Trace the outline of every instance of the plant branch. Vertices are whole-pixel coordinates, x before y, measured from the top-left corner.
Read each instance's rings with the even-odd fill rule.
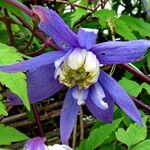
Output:
[[[6,2],[18,8],[27,14],[32,17],[33,15],[33,11],[24,5],[19,2],[15,0],[5,0]]]
[[[139,72],[135,69],[127,64],[123,64],[119,65],[120,67],[132,73],[143,81],[149,84],[150,84],[150,78],[147,76]]]
[[[32,32],[33,32],[35,36],[36,36],[49,47],[56,49],[56,50],[60,48],[56,46],[52,41],[53,40],[48,40],[41,35],[38,31],[34,31],[34,33],[32,27],[24,20],[20,17],[17,16],[18,20],[27,28]]]
[[[83,140],[84,138],[84,130],[83,117],[83,109],[81,104],[80,107],[80,116],[79,114],[80,122],[80,140]]]
[[[4,17],[6,17],[4,21],[7,31],[10,43],[10,44],[16,48],[17,48],[17,45],[15,40],[13,34],[11,27],[11,22],[10,24],[9,19],[6,18],[10,18],[9,17],[8,13],[6,9],[4,9]]]
[[[149,106],[141,101],[137,99],[136,98],[131,96],[132,100],[138,105],[145,110],[149,112],[150,112],[150,106]]]
[[[46,2],[52,2],[65,4],[70,5],[74,7],[78,7],[84,9],[91,11],[92,11],[94,10],[82,5],[71,3],[69,1],[59,0],[43,0]]]
[[[40,135],[42,137],[44,137],[44,132],[43,127],[40,120],[40,117],[37,110],[35,105],[33,104],[32,103],[31,107],[34,114],[35,119],[39,129]]]
[[[74,24],[74,27],[81,23],[87,19],[89,17],[95,12],[97,11],[97,10],[101,5],[101,3],[97,4],[97,6],[89,13],[88,13],[84,16],[78,21]]]
[[[75,148],[76,143],[77,131],[77,121],[76,121],[74,126],[72,140],[72,148]]]
[[[30,52],[26,53],[26,55],[30,56],[34,57],[32,56],[36,56],[41,54],[45,51],[43,50],[48,47],[46,44],[44,44],[39,48],[40,49],[34,52]]]
[[[34,38],[34,34],[32,34],[29,38],[29,40],[26,45],[22,50],[19,51],[23,52],[26,52],[32,43],[32,42]]]

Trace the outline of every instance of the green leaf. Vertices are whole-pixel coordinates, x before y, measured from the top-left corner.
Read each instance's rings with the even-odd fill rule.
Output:
[[[0,101],[0,115],[4,115],[7,116],[8,114],[6,110],[6,108],[4,104]]]
[[[150,50],[147,54],[147,65],[150,71]]]
[[[101,126],[100,127],[93,130],[91,132],[88,138],[85,142],[85,150],[93,150],[101,145],[105,140],[109,138],[109,137],[118,127],[122,120],[122,118],[121,118],[119,119],[118,119],[114,121],[113,122],[112,124],[108,124]]]
[[[145,140],[142,142],[131,148],[131,150],[149,150],[150,148],[150,139],[146,139],[148,140]]]
[[[123,15],[121,18],[121,21],[122,19],[125,23],[126,21],[126,23],[131,29],[140,33],[140,35],[145,36],[150,36],[150,29],[149,31],[150,27],[150,23],[145,22],[142,18],[135,18],[127,15]]]
[[[88,13],[87,10],[81,8],[77,8],[77,10],[75,10],[73,14],[71,16],[71,27],[73,27],[76,22],[80,19],[82,18],[80,17],[82,17]],[[83,6],[87,4],[86,0],[81,0],[80,5],[84,5]]]
[[[79,147],[75,148],[75,150],[84,150],[85,148],[85,141],[87,140],[83,140],[80,144]]]
[[[144,88],[150,96],[150,85],[144,82],[144,83],[141,84],[142,88]]]
[[[147,128],[140,125],[136,123],[132,124],[131,124],[126,131],[122,128],[119,128],[117,132],[116,131],[116,136],[118,140],[125,144],[130,148],[131,146],[136,144],[145,139],[147,135]],[[143,119],[143,122],[146,123],[148,117],[146,115]]]
[[[99,23],[102,27],[107,28],[108,27],[107,24],[107,20],[109,19],[113,19],[116,15],[116,13],[114,11],[106,9],[101,9],[103,10],[96,11],[93,15],[93,16],[98,18]]]
[[[101,9],[103,10],[96,11],[93,15],[93,16],[98,18],[99,24],[104,28],[109,28],[108,23],[107,24],[108,20],[112,20],[110,21],[113,22],[115,28],[115,32],[117,33],[126,39],[131,40],[136,39],[136,38],[132,32],[133,31],[129,28],[128,27],[126,23],[127,22],[125,22],[119,18],[117,18],[117,16],[115,12],[111,10],[105,9]]]
[[[129,28],[125,22],[117,18],[114,18],[114,21],[116,33],[117,33],[123,37],[128,40],[133,40],[137,39],[134,34],[133,34],[131,29]]]
[[[7,87],[14,93],[18,95],[22,100],[24,105],[26,106],[29,111],[30,109],[30,105],[29,103],[27,91],[26,76],[25,74],[21,72],[17,73],[8,73],[0,72],[0,82]],[[16,49],[12,47],[0,43],[0,65],[11,64],[12,64],[18,61],[22,61],[23,60],[21,56],[23,55],[21,54],[16,52]]]
[[[20,132],[14,128],[10,127],[6,127],[2,124],[0,124],[0,145],[8,145],[12,143],[10,142],[16,142],[26,140],[29,138],[24,134]]]
[[[140,93],[142,89],[142,85],[141,87],[137,82],[127,79],[123,77],[119,82],[126,91],[131,95],[135,97],[137,97]]]

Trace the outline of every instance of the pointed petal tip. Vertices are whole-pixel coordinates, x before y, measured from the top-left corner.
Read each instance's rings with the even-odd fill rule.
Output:
[[[134,120],[136,122],[140,125],[144,127],[145,127],[145,125],[142,120],[141,115],[140,116],[138,119]]]
[[[131,98],[121,86],[110,76],[103,71],[101,69],[101,74],[99,80],[100,84],[102,85],[103,89],[105,89],[110,96],[113,101],[127,114],[130,118],[139,124],[143,126],[143,124],[142,120],[141,115],[135,105]]]
[[[37,6],[36,5],[32,7],[32,8],[35,14],[39,16],[40,20],[39,27],[44,33],[51,37],[58,46],[63,47],[63,43],[64,44],[68,47],[78,47],[79,45],[77,38],[77,35],[68,27],[64,21],[56,12],[51,9],[45,8],[47,7]]]

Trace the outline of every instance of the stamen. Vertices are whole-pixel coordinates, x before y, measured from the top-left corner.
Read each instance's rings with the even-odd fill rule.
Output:
[[[91,52],[86,50],[87,49],[80,49],[78,48],[76,49],[64,58],[60,59],[59,61],[55,63],[56,67],[59,66],[56,70],[55,77],[59,76],[58,77],[61,84],[62,83],[67,86],[72,87],[76,85],[77,85],[79,89],[86,89],[92,84],[97,82],[100,70],[99,66],[100,66],[99,62],[95,55]],[[62,61],[63,59],[63,63]]]

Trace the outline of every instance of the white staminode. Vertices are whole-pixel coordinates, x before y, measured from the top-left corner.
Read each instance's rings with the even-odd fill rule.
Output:
[[[83,49],[84,50],[76,49],[69,55],[69,56],[66,61],[67,61],[67,64],[71,69],[76,70],[80,68],[84,63],[87,53],[87,50]]]
[[[97,29],[85,28],[80,28],[83,30],[87,32],[94,32],[96,35],[98,32],[98,30]]]
[[[66,145],[62,145],[56,144],[52,146],[48,146],[44,149],[47,150],[74,150],[72,149],[68,146]]]
[[[57,69],[55,73],[55,77],[58,77],[60,82],[61,83],[62,83],[69,87],[73,87],[73,86],[77,85],[79,89],[86,89],[92,84],[96,82],[97,82],[100,70],[100,64],[98,60],[94,54],[92,52],[85,49],[81,49],[77,48],[73,50],[75,51],[70,52],[70,54],[65,57],[63,62]],[[82,94],[80,92],[79,96],[80,98]]]
[[[90,52],[87,52],[85,63],[84,67],[86,72],[95,72],[93,71],[98,70],[100,64],[99,63],[99,62],[96,57],[93,53],[89,51]]]

